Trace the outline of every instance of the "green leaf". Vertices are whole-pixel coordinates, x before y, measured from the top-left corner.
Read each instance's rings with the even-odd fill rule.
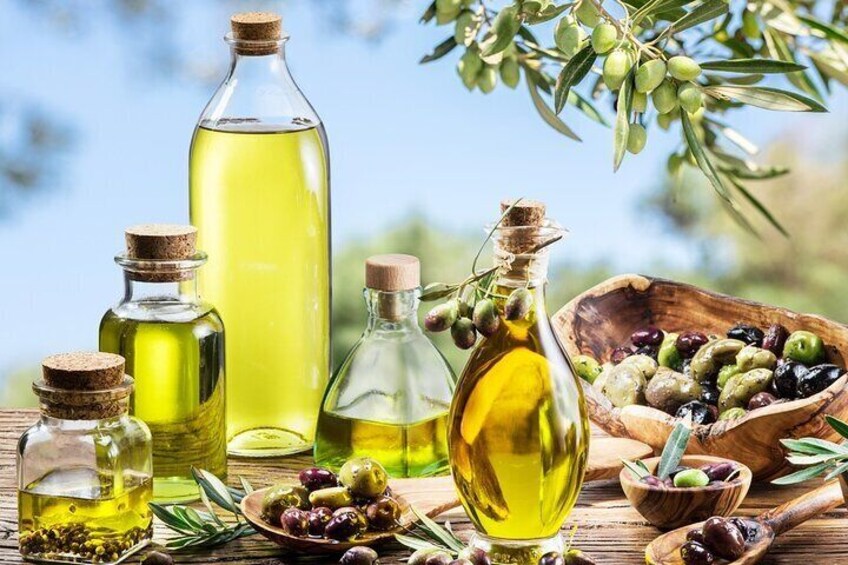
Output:
[[[401,534],[395,534],[394,536],[397,541],[403,545],[413,550],[428,549],[441,549],[443,548],[432,543],[414,537]]]
[[[804,469],[783,477],[771,481],[772,484],[779,485],[790,485],[803,482],[818,476],[832,466],[828,463],[821,463],[805,469]]]
[[[759,149],[756,145],[734,129],[719,121],[713,118],[707,118],[706,122],[713,126],[728,140],[749,155],[754,155],[758,153]],[[746,164],[745,168],[751,170]]]
[[[254,492],[254,488],[250,482],[245,477],[241,476],[238,476],[239,480],[245,493],[246,494],[250,494]]]
[[[839,476],[847,471],[848,471],[848,462],[845,462],[839,465],[826,476],[824,480],[828,481]]]
[[[202,502],[207,509],[209,513],[211,518],[220,526],[224,526],[224,524],[217,515],[213,506],[212,505],[210,500],[204,489],[199,488],[199,494]]]
[[[765,169],[759,169],[752,171],[748,169],[743,169],[723,167],[718,167],[721,172],[733,177],[744,180],[768,180],[786,175],[790,172],[790,168],[772,167]]]
[[[421,525],[440,540],[444,545],[455,551],[462,551],[465,546],[463,542],[445,530],[425,514],[413,506],[410,506],[413,512],[419,520]]]
[[[678,422],[675,427],[665,445],[662,454],[657,470],[657,477],[662,481],[669,477],[670,473],[678,466],[687,448],[691,432],[690,428],[682,422]]]
[[[788,449],[794,452],[810,454],[835,453],[848,454],[848,449],[844,446],[829,441],[816,438],[804,438],[800,439],[783,439],[779,442]]]
[[[494,55],[503,51],[513,42],[514,37],[521,27],[521,21],[519,17],[519,8],[515,3],[501,9],[492,25],[492,29],[495,35],[494,41],[489,44],[483,52],[482,55],[486,57]]]
[[[685,30],[716,18],[728,12],[730,3],[725,0],[704,0],[684,16],[672,23],[666,31],[672,34],[681,32]]]
[[[697,164],[714,188],[724,201],[731,205],[729,194],[726,188],[719,177],[713,165],[706,154],[694,130],[687,112],[681,108],[680,115],[685,139],[689,148],[696,160]]]
[[[437,10],[436,2],[434,0],[427,8],[419,20],[419,23],[424,24],[428,23],[436,16]]]
[[[435,282],[427,285],[423,290],[419,300],[423,302],[437,301],[447,297],[454,293],[457,289],[459,285],[450,285],[443,283]]]
[[[799,71],[806,69],[805,66],[795,63],[780,60],[770,59],[733,59],[735,60],[711,61],[700,63],[702,70],[752,74],[756,73],[763,74],[785,73]]]
[[[842,420],[834,416],[830,415],[825,415],[826,420],[831,427],[844,438],[848,439],[848,424]]]
[[[775,88],[737,85],[705,86],[704,92],[716,98],[735,101],[752,106],[775,111],[820,112],[827,112],[827,109],[818,102],[806,96],[796,93]]]
[[[638,479],[641,479],[651,474],[644,467],[640,466],[633,462],[622,458],[621,461],[624,466]]]
[[[627,146],[630,129],[630,124],[629,122],[632,108],[633,90],[632,83],[635,66],[631,69],[624,81],[619,91],[617,112],[613,135],[614,158],[613,165],[614,172],[619,169],[625,155]]]
[[[457,43],[453,36],[450,36],[434,48],[433,52],[423,57],[419,62],[419,64],[425,64],[440,59],[457,47]]]
[[[152,513],[171,529],[186,535],[190,535],[195,533],[195,529],[180,516],[172,511],[174,509],[155,503],[150,502],[148,505]]]
[[[580,137],[568,126],[561,120],[557,116],[547,105],[538,91],[538,87],[535,81],[531,79],[527,81],[528,86],[533,104],[545,122],[557,131],[566,136],[577,141],[582,141]],[[527,78],[531,78],[530,73]]]
[[[773,57],[792,63],[796,63],[795,54],[784,39],[779,32],[772,30],[766,30],[764,37],[767,46]],[[787,73],[787,78],[793,85],[812,96],[817,100],[821,101],[822,97],[817,87],[805,71]]]
[[[789,238],[789,233],[767,208],[743,185],[732,178],[730,180],[733,185],[751,205],[779,232],[786,237]]]
[[[551,20],[557,17],[574,5],[574,3],[566,3],[559,6],[554,5],[550,5],[535,15],[529,15],[525,17],[525,23],[532,25],[543,23]]]
[[[827,23],[821,21],[809,15],[797,14],[797,18],[809,27],[822,33],[825,37],[848,45],[848,35],[845,31]]]
[[[609,127],[609,123],[606,119],[591,101],[572,89],[569,93],[568,99],[568,103],[574,106],[588,117],[606,127]]]
[[[568,100],[570,89],[575,85],[580,83],[590,71],[597,57],[597,55],[590,44],[587,41],[587,45],[575,54],[572,58],[563,68],[558,77],[555,88],[554,101],[554,110],[556,114],[560,114]]]
[[[238,515],[240,512],[225,484],[213,474],[205,470],[192,468],[192,473],[197,483],[206,493],[211,501],[234,514]]]
[[[844,455],[834,454],[819,454],[817,455],[788,456],[786,459],[790,464],[797,466],[807,466],[817,464],[824,462],[831,462],[835,459],[840,459]]]

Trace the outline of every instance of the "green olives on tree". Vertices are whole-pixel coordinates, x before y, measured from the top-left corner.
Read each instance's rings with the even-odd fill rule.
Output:
[[[639,113],[645,113],[647,109],[647,95],[643,93],[638,92],[634,92],[632,100],[632,111]]]
[[[591,0],[581,0],[575,11],[575,13],[579,21],[588,27],[593,28],[599,24],[601,17],[598,9]]]
[[[760,38],[761,33],[756,14],[751,9],[747,8],[743,11],[742,20],[742,32],[747,39],[756,40]]]
[[[477,86],[483,93],[488,94],[494,90],[498,81],[498,75],[496,67],[492,65],[486,65],[481,70],[477,78]]]
[[[675,56],[668,60],[668,71],[671,76],[680,81],[691,81],[699,77],[702,71],[700,66],[691,58],[684,56]]]
[[[677,92],[673,83],[667,79],[662,81],[660,85],[655,88],[652,93],[652,100],[655,107],[659,114],[666,114],[671,112],[678,107]]]
[[[347,461],[342,467],[339,473],[340,483],[349,489],[354,496],[366,498],[373,498],[381,495],[385,492],[388,485],[388,476],[386,471],[380,463],[370,458],[355,458]]]
[[[627,143],[627,151],[633,154],[638,154],[644,149],[647,139],[647,133],[644,127],[638,123],[630,124]]]
[[[662,129],[667,131],[670,127],[672,123],[677,117],[675,114],[668,113],[664,114],[658,114],[656,118],[658,126]]]
[[[594,51],[598,54],[604,54],[610,51],[615,46],[617,39],[617,29],[612,24],[604,23],[595,27],[592,33],[591,40],[591,44]]]
[[[658,87],[663,81],[666,75],[667,69],[665,62],[658,59],[647,61],[647,62],[640,66],[635,75],[635,86],[636,92],[644,94],[650,93]]]
[[[783,351],[783,356],[806,365],[812,365],[824,359],[825,355],[824,344],[820,337],[811,332],[802,330],[791,333],[785,343]]]
[[[478,25],[477,18],[473,12],[469,10],[463,10],[456,20],[454,38],[458,45],[468,46],[473,42]]]
[[[500,75],[501,79],[506,86],[510,88],[516,88],[520,81],[520,67],[516,58],[512,57],[509,57],[504,59],[500,66]]]
[[[459,61],[457,66],[457,70],[465,87],[469,90],[473,90],[477,83],[478,76],[483,66],[483,63],[478,54],[471,49],[467,49]]]
[[[436,21],[438,25],[443,25],[454,21],[460,14],[462,10],[462,0],[436,0]]]
[[[681,107],[692,115],[703,107],[703,95],[699,87],[690,82],[686,82],[679,87],[677,93],[677,98]]]
[[[583,42],[586,38],[586,34],[582,27],[571,17],[563,17],[557,24],[555,29],[554,36],[555,43],[558,49],[569,58],[574,56],[580,49]]]
[[[605,84],[611,91],[615,91],[620,88],[632,66],[632,61],[630,55],[625,51],[620,49],[616,49],[609,54],[604,61],[603,70],[603,79]]]

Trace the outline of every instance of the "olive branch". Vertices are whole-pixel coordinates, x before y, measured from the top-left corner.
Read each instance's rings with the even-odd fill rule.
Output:
[[[464,51],[456,67],[466,89],[490,93],[500,82],[514,90],[524,76],[533,105],[547,125],[577,142],[581,138],[562,116],[567,105],[605,127],[611,122],[597,104],[607,98],[613,107],[613,168],[619,169],[627,153],[641,153],[653,125],[667,130],[678,123],[682,142],[666,162],[669,173],[677,178],[686,166],[699,169],[712,187],[721,205],[737,223],[753,234],[759,233],[744,212],[751,208],[780,233],[787,235],[785,228],[759,200],[748,184],[788,174],[788,168],[760,166],[751,160],[760,150],[723,119],[723,115],[743,106],[779,111],[824,112],[823,100],[836,82],[848,86],[848,7],[842,2],[831,3],[795,0],[755,0],[737,3],[721,0],[579,0],[559,4],[552,0],[514,0],[495,11],[486,0],[433,0],[426,9],[420,22],[453,26],[453,32],[420,62],[437,61],[460,46]],[[551,46],[538,39],[535,31],[538,25],[556,21]],[[790,90],[771,86],[777,74],[794,88]]]
[[[774,485],[793,485],[825,474],[825,481],[830,480],[848,471],[848,446],[843,443],[836,443],[816,438],[802,438],[800,439],[782,439],[781,444],[789,450],[787,461],[793,465],[806,467],[798,471],[772,481]],[[848,439],[848,423],[833,416],[826,415],[826,422],[843,438]]]

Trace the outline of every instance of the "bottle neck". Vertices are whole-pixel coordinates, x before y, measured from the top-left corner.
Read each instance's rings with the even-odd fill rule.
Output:
[[[162,302],[190,304],[198,304],[199,300],[196,275],[193,271],[187,280],[171,282],[151,282],[136,280],[131,272],[124,272],[124,286],[125,290],[122,303],[141,302]]]
[[[230,67],[225,82],[236,80],[252,82],[260,82],[270,78],[283,79],[293,82],[286,63],[284,41],[281,41],[271,49],[258,53],[253,53],[241,47],[243,42],[232,41],[230,45],[231,58]]]
[[[494,266],[498,268],[496,279],[496,285],[509,288],[527,287],[537,289],[539,294],[544,294],[544,290],[547,279],[549,256],[547,250],[526,254],[514,254],[501,247],[496,243],[494,253]]]
[[[367,331],[391,331],[404,328],[412,328],[419,329],[417,314],[419,302],[420,290],[416,289],[391,292],[365,288],[364,295],[369,314]]]

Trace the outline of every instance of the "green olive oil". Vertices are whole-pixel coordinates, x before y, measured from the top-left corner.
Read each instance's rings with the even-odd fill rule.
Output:
[[[276,456],[311,448],[316,421],[329,372],[330,288],[328,167],[323,129],[296,121],[287,129],[264,129],[252,122],[218,120],[214,125],[201,123],[195,132],[190,155],[190,203],[192,223],[199,229],[198,244],[210,257],[199,279],[200,295],[215,304],[227,324],[227,435],[230,454],[246,456]]]

